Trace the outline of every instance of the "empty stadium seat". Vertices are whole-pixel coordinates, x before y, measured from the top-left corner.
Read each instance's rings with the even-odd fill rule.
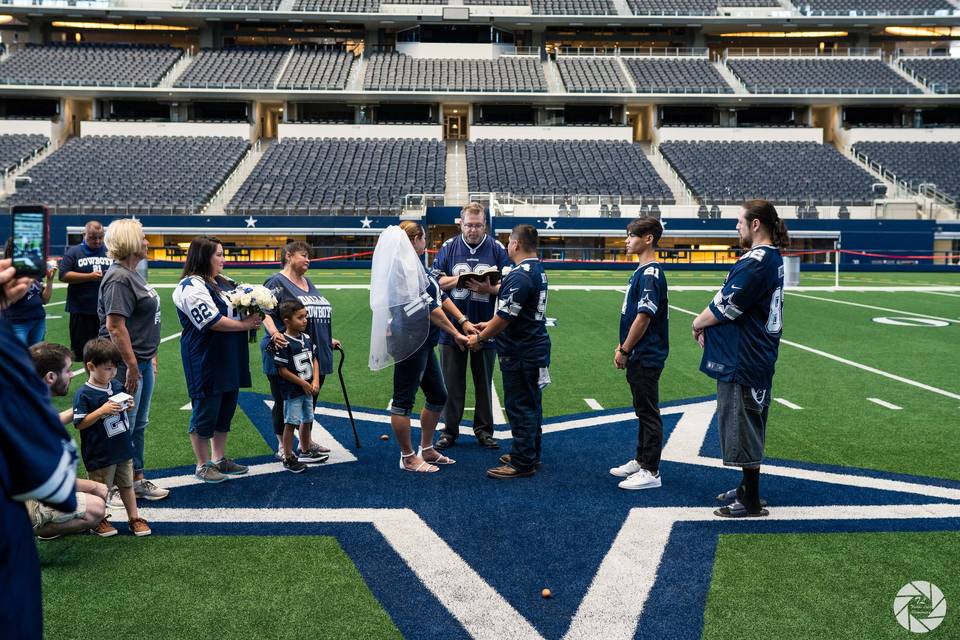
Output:
[[[500,192],[526,196],[543,195],[618,195],[638,203],[644,200],[674,203],[672,193],[645,156],[639,145],[618,141],[496,140],[480,140],[466,143],[468,184],[470,192]]]
[[[41,202],[57,208],[59,212],[104,211],[140,213],[171,213],[176,208],[185,213],[198,210],[211,198],[237,165],[249,147],[249,142],[240,138],[214,137],[169,137],[90,136],[70,139],[66,144],[27,172],[32,181],[3,202],[4,206]]]
[[[852,14],[861,15],[925,15],[954,10],[953,6],[945,0],[796,0],[793,4],[803,13],[807,15],[830,15],[847,16]]]
[[[273,211],[303,214],[326,213],[360,214],[399,211],[403,196],[413,193],[444,193],[446,148],[443,143],[435,140],[412,139],[289,138],[269,148],[225,209],[229,213],[243,214]]]
[[[616,15],[616,11],[611,0],[531,0],[532,13],[536,15]]]
[[[314,12],[361,13],[376,13],[379,9],[379,0],[295,0],[293,7],[294,11]]]
[[[727,65],[751,93],[877,93],[881,94],[900,93],[904,94],[921,93],[920,89],[914,86],[879,59],[818,57],[814,58],[728,58]]]
[[[344,90],[346,85],[355,56],[341,49],[332,49],[308,47],[295,49],[276,88],[302,90]]]
[[[934,58],[900,58],[901,67],[912,74],[930,90],[936,93],[960,93],[960,58],[942,57]]]
[[[417,58],[398,53],[374,53],[369,57],[365,71],[364,89],[387,91],[464,91],[487,92],[543,92],[547,90],[546,81],[539,58],[504,56],[494,59],[455,59]]]
[[[145,87],[156,86],[182,55],[182,50],[165,45],[89,44],[60,44],[40,45],[28,44],[0,64],[0,84],[15,84],[103,86],[126,86]]]
[[[658,148],[699,202],[737,204],[753,198],[764,198],[778,204],[797,206],[801,203],[867,205],[873,202],[871,186],[876,180],[865,170],[845,157],[835,147],[809,142],[663,142]]]
[[[649,58],[625,57],[623,60],[632,76],[636,91],[640,93],[732,93],[733,89],[727,84],[720,73],[708,59],[702,58]]]
[[[289,47],[232,47],[221,49],[204,49],[191,62],[187,68],[176,81],[175,86],[180,88],[203,87],[228,88],[272,88],[285,58],[290,52]]]
[[[633,91],[624,77],[620,66],[615,58],[607,57],[568,57],[562,56],[557,58],[556,62],[561,79],[567,91],[580,93],[587,92],[616,93]]]
[[[38,134],[8,134],[0,136],[0,171],[7,171],[13,169],[49,144],[50,140],[46,136]]]
[[[280,0],[190,0],[186,8],[188,9],[218,11],[274,11],[278,9],[280,4]]]
[[[950,142],[861,142],[854,145],[854,150],[865,155],[870,163],[894,174],[900,180],[906,181],[914,190],[922,183],[934,184],[938,190],[948,194],[955,199],[960,199],[960,143]]]

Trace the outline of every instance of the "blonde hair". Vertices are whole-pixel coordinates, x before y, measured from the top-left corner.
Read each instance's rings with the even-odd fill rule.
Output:
[[[133,219],[119,219],[110,223],[105,232],[104,240],[107,250],[108,257],[119,261],[142,251],[144,235],[142,224],[138,221]]]
[[[460,214],[461,222],[466,215],[477,215],[484,219],[486,223],[486,214],[483,205],[475,201],[472,201],[463,207]]]
[[[400,222],[399,226],[407,235],[410,241],[412,242],[417,238],[423,235],[424,233],[423,227],[418,223],[410,220],[405,220]]]

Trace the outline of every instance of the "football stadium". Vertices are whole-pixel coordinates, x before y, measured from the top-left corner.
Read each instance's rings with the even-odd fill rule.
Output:
[[[21,404],[42,381],[6,374],[0,412],[1,541],[0,637],[41,638],[31,612],[42,603],[42,637],[414,639],[853,639],[960,639],[960,0],[3,0],[0,4],[0,220],[9,258],[22,244],[16,217],[24,211],[44,212],[47,268],[30,286],[34,316],[3,308],[4,320],[27,346],[44,340],[74,351],[61,390],[46,375],[35,400],[63,412],[80,483],[106,482],[100,516],[72,534],[52,526],[74,517],[44,506],[39,488],[17,484],[36,422]],[[448,331],[418,370],[396,351],[399,324],[377,334],[377,253],[400,228],[409,235],[418,280],[449,292]],[[749,321],[738,273],[772,265],[772,283],[758,303],[769,339],[759,354],[741,344],[741,363],[761,359],[773,386],[725,382],[723,365],[710,360],[719,330]],[[240,297],[222,303],[210,281],[272,286],[297,261],[310,293],[299,307],[242,315]],[[123,358],[111,394],[151,379],[152,399],[105,419],[85,404],[102,362],[86,340],[101,331],[107,368]],[[504,288],[543,269],[532,309],[540,343],[548,337],[549,370],[534,347],[504,355],[520,306]],[[297,317],[325,326],[309,374],[280,372]],[[652,468],[634,374],[652,367],[659,438]],[[134,451],[106,477],[90,457],[100,426]],[[762,406],[761,462],[730,463],[736,424],[755,430]],[[145,326],[104,300],[107,281],[156,307]],[[656,366],[629,360],[640,344],[627,329],[642,319],[664,341]],[[196,381],[234,381],[226,422]],[[316,400],[298,420],[280,383],[311,386]],[[519,409],[520,377],[531,370],[538,404],[532,413]],[[509,264],[501,280],[467,286],[456,277]],[[28,552],[15,552],[14,528],[33,520]],[[750,217],[759,200],[790,233],[781,245],[768,214]],[[543,421],[535,456],[520,416]],[[4,363],[31,361],[4,340]],[[371,367],[385,337],[392,365]],[[82,312],[77,285],[97,280]],[[134,232],[132,249],[118,251],[120,229]],[[490,304],[482,318],[457,301]],[[429,378],[447,389],[438,405]],[[656,280],[660,304],[645,295]],[[412,410],[397,398],[416,392]],[[459,434],[446,428],[460,410]],[[724,384],[752,391],[736,398]]]

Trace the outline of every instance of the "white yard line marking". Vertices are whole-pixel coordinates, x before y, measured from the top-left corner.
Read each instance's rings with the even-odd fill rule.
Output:
[[[188,402],[179,409],[182,411],[192,411],[192,402]]]
[[[789,408],[793,410],[801,410],[803,408],[789,401],[775,396],[774,400],[780,404]]]
[[[492,398],[492,406],[494,421],[494,425],[506,425],[508,422],[501,404],[495,383],[491,384]]]
[[[874,398],[868,397],[867,400],[885,408],[892,410],[902,410],[902,407],[888,402],[878,398]]]
[[[916,317],[932,319],[955,323],[960,323],[960,321],[927,314],[918,313],[883,307],[841,300],[801,294],[788,290],[786,293],[791,296],[814,300],[846,305],[874,310],[883,311]]]
[[[65,304],[65,299],[64,301],[60,301],[48,303],[43,305],[44,308],[49,307]]]
[[[953,297],[960,297],[960,294],[956,293],[951,293],[943,291],[924,290],[920,292],[936,295],[946,296]]]
[[[181,331],[176,333],[165,337],[160,340],[160,344],[162,344],[169,341],[180,337],[182,333]],[[75,377],[80,374],[84,372],[84,367],[81,367],[71,372],[71,377]]]
[[[603,408],[597,400],[593,398],[584,398],[585,403],[593,410],[603,410]]]
[[[833,360],[840,363],[844,364],[900,382],[960,401],[960,394],[955,393],[891,373],[866,365],[849,360],[820,350],[787,340],[781,338],[781,343]],[[697,316],[697,313],[670,304],[670,308],[689,315]]]
[[[46,315],[44,320],[48,320],[61,319],[64,317],[60,315]]]

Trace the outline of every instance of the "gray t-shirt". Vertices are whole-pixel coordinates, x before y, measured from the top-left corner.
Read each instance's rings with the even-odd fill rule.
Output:
[[[134,353],[138,361],[150,360],[156,355],[160,341],[161,322],[160,299],[155,289],[149,286],[140,274],[117,263],[105,273],[101,281],[97,306],[100,323],[100,336],[110,338],[106,326],[106,318],[108,314],[124,316]]]

